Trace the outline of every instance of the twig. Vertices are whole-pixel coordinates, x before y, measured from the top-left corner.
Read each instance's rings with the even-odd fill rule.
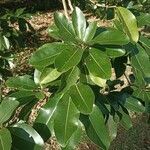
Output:
[[[68,4],[70,8],[72,14],[73,8],[72,4],[70,0],[68,0]]]
[[[66,18],[69,19],[68,11],[67,8],[66,1],[64,0],[62,0],[64,11]]]

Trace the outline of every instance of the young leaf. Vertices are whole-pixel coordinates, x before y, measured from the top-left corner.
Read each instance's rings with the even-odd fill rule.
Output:
[[[62,38],[66,41],[68,41],[72,42],[73,41],[74,43],[75,39],[75,32],[74,30],[71,21],[70,23],[68,19],[67,21],[67,18],[61,13],[55,13],[54,16],[55,23],[59,30],[59,34],[60,33]]]
[[[49,139],[51,135],[51,129],[53,120],[53,116],[56,110],[57,105],[62,96],[62,94],[58,94],[56,95],[52,98],[49,98],[48,102],[41,108],[37,117],[34,123],[34,127],[39,134],[41,135],[44,140],[45,141]]]
[[[75,8],[72,14],[72,21],[74,29],[78,37],[83,40],[86,29],[86,20],[83,13],[82,12],[78,7],[75,7]]]
[[[95,130],[96,133],[98,137],[101,141],[104,146],[107,147],[104,149],[108,149],[110,145],[110,142],[111,140],[109,136],[109,133],[106,127],[104,117],[102,113],[96,105],[94,105],[92,113],[89,115],[89,118],[94,130]]]
[[[61,72],[58,72],[57,69],[53,68],[45,68],[42,72],[42,73],[40,77],[40,84],[46,84],[51,82],[57,79],[61,74]]]
[[[70,88],[69,93],[72,99],[72,100],[76,106],[79,111],[84,114],[88,114],[92,112],[92,110],[95,98],[94,94],[91,88],[87,85],[81,84],[83,83],[79,83],[75,85],[74,85]]]
[[[0,125],[4,123],[9,119],[10,119],[10,118],[12,115],[14,111],[17,107],[19,104],[18,100],[17,102],[15,98],[9,97],[11,98],[6,98],[1,102],[0,107]]]
[[[15,149],[20,149],[24,150],[29,149],[39,150],[43,149],[44,143],[43,139],[41,137],[30,125],[20,122],[14,125],[14,126],[9,128],[12,135],[13,143],[12,142],[12,147]]]
[[[137,21],[135,16],[127,9],[122,7],[117,7],[116,10],[117,15],[122,23],[123,23],[126,34],[127,34],[132,42],[138,42],[139,36],[137,25]]]
[[[34,66],[34,67],[38,69],[40,66],[40,68],[42,67],[43,68],[50,65],[51,64],[53,64],[55,59],[57,56],[58,55],[63,51],[61,50],[67,49],[65,48],[69,46],[65,45],[67,44],[55,42],[53,43],[45,44],[42,46],[34,53],[33,54],[30,59],[30,64]]]
[[[0,130],[0,150],[11,150],[11,146],[12,140],[11,135],[8,129],[4,128],[3,128],[1,129]]]
[[[37,88],[37,86],[34,82],[29,75],[23,75],[25,76],[10,77],[6,82],[6,84],[8,87],[15,88],[22,90],[33,90]]]
[[[62,52],[62,53],[57,56],[55,60],[55,66],[59,72],[65,72],[67,71],[78,64],[80,61],[82,57],[83,51],[81,48],[73,46],[74,45],[68,45]]]
[[[79,113],[77,109],[72,101],[70,96],[67,94],[65,94],[60,100],[58,104],[55,112],[54,127],[55,137],[56,135],[57,140],[62,147],[64,147],[66,146],[68,141],[76,130],[77,130],[79,115]]]
[[[105,53],[100,50],[95,48],[91,48],[90,50],[89,48],[89,55],[86,60],[86,65],[89,71],[89,72],[95,76],[101,77],[101,78],[105,79],[109,79],[111,76],[111,65],[110,61],[108,57]]]
[[[109,28],[111,29],[108,29],[102,32],[98,35],[92,40],[90,42],[90,44],[94,45],[93,44],[108,45],[124,45],[129,43],[129,38],[122,32],[116,29]]]
[[[86,30],[83,41],[88,42],[92,40],[96,32],[97,27],[97,23],[96,22],[92,22],[90,23],[89,24],[89,25]]]

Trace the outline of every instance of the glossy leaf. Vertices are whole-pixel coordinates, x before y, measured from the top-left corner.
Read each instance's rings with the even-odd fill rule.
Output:
[[[25,90],[21,90],[16,92],[15,92],[9,95],[9,97],[13,97],[19,102],[19,106],[22,105],[23,105],[35,100],[35,95],[39,93],[37,92],[29,91]]]
[[[137,25],[137,21],[135,16],[127,9],[122,7],[117,7],[116,10],[117,15],[122,23],[123,23],[126,34],[129,36],[130,40],[134,42],[138,42],[139,36]]]
[[[138,44],[137,43],[137,48],[134,49],[133,54],[131,58],[131,62],[132,66],[138,70],[140,70],[143,74],[144,77],[150,77],[150,70],[149,72],[150,61],[149,57],[143,48],[143,47]]]
[[[107,124],[106,124],[108,128],[109,132],[109,136],[110,136],[112,142],[116,137],[117,135],[117,123],[114,121],[113,116],[109,115],[109,117],[107,121]]]
[[[119,48],[108,48],[108,47],[104,50],[106,50],[106,53],[109,57],[113,58],[120,57],[124,55],[125,55],[126,52],[125,49]]]
[[[45,68],[42,72],[42,73],[40,77],[40,84],[46,84],[51,82],[57,79],[61,74],[61,72],[58,72],[57,69],[53,68]]]
[[[92,82],[101,87],[105,87],[106,85],[106,81],[108,80],[104,79],[103,79],[99,77],[92,75],[94,74],[89,74],[89,76],[92,81]]]
[[[86,30],[83,41],[88,42],[93,39],[94,36],[96,32],[97,27],[97,23],[96,22],[92,22],[90,23],[89,24],[89,25],[86,29]]]
[[[140,14],[138,17],[137,15],[138,27],[141,27],[146,25],[150,25],[150,14],[148,13],[140,13]]]
[[[76,66],[74,67],[67,72],[66,71],[65,78],[66,85],[65,85],[68,90],[72,85],[76,84],[77,80],[79,79],[80,71],[78,67]]]
[[[67,18],[61,13],[55,13],[54,16],[55,23],[59,30],[59,34],[60,33],[62,38],[66,41],[73,41],[74,43],[75,39],[75,32],[73,28],[73,26],[71,22],[70,23],[68,19],[67,21]]]
[[[49,139],[51,135],[51,131],[53,119],[54,114],[56,110],[57,105],[62,96],[61,94],[59,94],[55,95],[53,98],[49,98],[48,102],[41,108],[36,119],[34,123],[34,127],[39,134],[41,135],[44,140],[45,141]]]
[[[121,108],[120,108],[119,112],[121,113],[121,118],[120,123],[124,128],[128,130],[129,129],[132,127],[132,121],[130,115]]]
[[[82,126],[80,124],[82,123],[79,123],[77,130],[75,131],[69,140],[66,146],[67,147],[62,148],[62,150],[71,150],[75,149],[77,145],[78,145],[81,139],[82,133]]]
[[[81,10],[77,7],[75,7],[73,12],[72,15],[72,20],[73,26],[77,36],[81,39],[85,38],[84,37],[84,36],[86,29],[86,21],[84,15]]]
[[[132,97],[129,97],[126,101],[124,106],[128,109],[129,109],[135,112],[144,112],[145,111],[145,107],[143,105],[137,98],[130,96]]]
[[[73,46],[74,45],[69,45],[66,47],[67,48],[63,50],[62,53],[57,56],[55,62],[55,66],[59,72],[65,72],[67,71],[78,64],[80,62],[83,52],[83,50],[81,48]]]
[[[91,114],[89,116],[90,121],[93,127],[93,128],[95,131],[98,137],[106,148],[104,149],[108,149],[110,144],[110,140],[109,133],[106,127],[104,117],[102,113],[96,105],[93,107],[93,110]]]
[[[66,44],[62,43],[55,42],[53,43],[45,44],[42,46],[34,53],[33,54],[30,59],[30,64],[34,66],[34,67],[38,69],[39,67],[41,68],[42,66],[42,68],[51,65],[49,64],[53,64],[55,59],[57,56],[58,55],[62,52],[62,50],[66,49],[68,46]]]
[[[140,40],[139,40],[141,44],[144,48],[149,57],[150,57],[150,39],[143,36],[140,36]]]
[[[59,30],[56,25],[53,25],[48,28],[48,33],[50,37],[52,37],[57,40],[60,40],[61,38],[59,31]]]
[[[43,149],[44,143],[43,139],[41,137],[30,125],[20,122],[14,125],[14,126],[9,128],[12,135],[13,142],[12,144],[13,148],[18,149],[27,150],[25,149],[39,150]]]
[[[89,51],[89,55],[86,60],[86,65],[90,73],[94,75],[95,76],[101,77],[101,78],[105,79],[109,79],[111,76],[111,65],[110,61],[108,57],[105,53],[100,50],[95,48],[91,48]]]
[[[54,129],[55,135],[57,139],[57,140],[62,147],[64,147],[66,146],[68,141],[76,130],[77,130],[78,124],[79,113],[77,109],[72,101],[70,96],[67,94],[65,94],[60,100],[57,106],[55,115],[54,124]]]
[[[6,84],[8,87],[15,88],[22,90],[33,90],[37,88],[37,86],[34,82],[29,75],[23,75],[25,76],[10,77],[6,82]]]
[[[8,129],[4,128],[3,128],[1,129],[0,130],[0,150],[11,150],[11,146],[12,140],[11,135]]]
[[[87,85],[81,84],[83,83],[79,83],[77,84],[72,86],[69,91],[70,95],[72,99],[72,100],[79,111],[84,114],[88,114],[92,112],[92,110],[95,98],[94,94],[91,88]]]
[[[127,36],[122,32],[116,29],[110,29],[112,28],[108,29],[102,32],[93,39],[90,43],[90,44],[94,44],[107,45],[124,45],[129,43],[129,40]]]
[[[9,97],[11,98],[6,98],[1,102],[0,107],[0,125],[4,123],[9,119],[10,119],[10,118],[15,110],[19,104],[18,100],[17,102],[15,98],[13,98]]]

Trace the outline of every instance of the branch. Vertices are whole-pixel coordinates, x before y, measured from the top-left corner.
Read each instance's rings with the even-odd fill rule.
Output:
[[[62,0],[64,11],[66,18],[69,19],[68,11],[67,8],[66,1],[64,0]]]
[[[73,8],[72,4],[70,0],[68,0],[68,4],[70,8],[72,14]]]

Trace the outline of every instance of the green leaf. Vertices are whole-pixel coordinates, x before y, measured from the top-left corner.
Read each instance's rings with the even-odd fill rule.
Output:
[[[145,50],[149,57],[150,57],[150,39],[143,36],[140,36],[140,40],[139,40],[141,44]]]
[[[117,135],[117,123],[114,121],[113,116],[109,115],[109,117],[107,121],[107,124],[106,124],[108,128],[109,132],[109,134],[112,142],[116,137]]]
[[[53,25],[48,28],[48,32],[49,36],[57,40],[60,40],[61,38],[59,31],[59,30],[56,25]]]
[[[128,98],[127,99],[124,106],[128,109],[129,109],[136,112],[144,112],[145,111],[145,107],[143,105],[137,98],[131,96]]]
[[[137,21],[135,16],[127,9],[122,7],[117,7],[116,10],[117,15],[122,23],[123,23],[124,27],[124,29],[126,33],[129,37],[132,42],[138,42],[139,36],[137,25]]]
[[[125,56],[116,58],[115,59],[113,63],[114,67],[113,65],[115,71],[116,77],[117,78],[121,77],[124,73],[126,69],[127,59],[127,58],[128,57]]]
[[[92,113],[89,115],[89,118],[94,130],[95,130],[96,133],[98,137],[106,148],[104,149],[108,149],[110,145],[110,140],[109,133],[106,127],[104,117],[102,113],[96,105],[94,105]]]
[[[59,34],[60,33],[62,38],[66,41],[73,41],[74,43],[75,39],[75,32],[73,28],[73,26],[71,22],[70,23],[68,19],[67,21],[67,18],[61,13],[55,13],[54,16],[55,23],[59,30]]]
[[[94,44],[107,45],[124,45],[129,43],[129,40],[127,36],[122,32],[116,29],[111,28],[109,29],[108,29],[102,32],[98,35],[92,40],[91,40],[90,44]]]
[[[120,107],[119,111],[121,114],[121,118],[120,123],[124,128],[128,130],[129,129],[132,127],[132,121],[130,115],[129,116],[128,112],[126,112],[121,108]]]
[[[30,59],[30,64],[34,66],[34,67],[38,69],[39,68],[43,68],[50,65],[54,63],[55,59],[57,56],[58,55],[62,52],[62,50],[66,49],[68,46],[66,44],[62,43],[54,42],[55,43],[51,43],[45,44],[42,46],[34,53],[33,54]]]
[[[11,88],[16,88],[22,90],[33,90],[37,88],[37,85],[33,82],[35,81],[31,80],[31,76],[27,75],[23,75],[25,76],[10,77],[6,82],[6,85]]]
[[[141,27],[146,25],[150,25],[150,14],[148,13],[140,13],[140,15],[136,17],[138,22],[138,27]]]
[[[86,60],[86,65],[90,73],[94,75],[95,76],[105,79],[109,79],[111,76],[111,65],[110,61],[108,57],[105,53],[100,50],[95,48],[91,48],[90,50],[89,48],[89,55]]]
[[[40,84],[40,80],[41,72],[39,70],[35,69],[34,72],[34,80],[35,84],[39,85]],[[42,68],[42,70],[43,70],[43,69]]]
[[[66,146],[68,141],[76,130],[77,130],[78,125],[79,113],[71,99],[71,97],[67,94],[65,94],[60,100],[57,106],[55,114],[54,125],[54,129],[55,135],[59,144],[63,147],[65,147]]]
[[[79,83],[75,85],[74,85],[70,88],[69,93],[71,97],[72,100],[76,106],[79,111],[84,114],[88,114],[92,112],[94,102],[95,98],[94,94],[91,88],[87,85],[81,84],[83,83]]]
[[[80,126],[81,122],[78,126],[77,130],[75,131],[69,140],[66,146],[67,147],[62,148],[62,150],[72,150],[76,148],[76,147],[79,143],[81,139],[82,133],[82,126],[81,124]]]
[[[105,48],[106,52],[107,55],[112,58],[120,57],[124,55],[125,55],[126,52],[125,49],[121,48],[107,48],[109,47]]]
[[[143,48],[143,47],[138,44],[137,43],[137,48],[135,48],[133,52],[131,53],[133,53],[131,59],[131,65],[136,69],[141,71],[144,77],[150,77],[150,70],[149,72],[150,61],[149,57]]]
[[[90,23],[89,24],[89,25],[86,30],[83,41],[88,42],[92,40],[96,32],[97,27],[97,23],[96,22],[92,22]]]
[[[83,52],[84,51],[80,48],[72,45],[68,45],[62,52],[62,53],[57,56],[55,60],[55,66],[59,72],[65,72],[67,71],[78,64],[80,62]]]
[[[15,98],[9,97],[10,98],[6,98],[1,102],[0,107],[0,125],[4,123],[9,119],[10,119],[10,118],[15,110],[19,104],[18,100],[17,102]]]
[[[73,26],[77,36],[81,39],[85,38],[84,37],[84,36],[86,29],[86,20],[83,13],[82,12],[78,7],[75,7],[73,12],[72,15],[72,20]]]
[[[25,150],[30,149],[35,150],[39,150],[43,149],[44,143],[43,139],[41,137],[30,125],[20,122],[14,125],[14,126],[9,128],[12,135],[13,143],[12,142],[12,147],[15,149],[20,149]]]
[[[5,49],[9,49],[10,48],[10,44],[8,38],[4,36],[1,34],[0,35],[0,51],[3,51]]]
[[[40,77],[40,84],[46,84],[51,82],[57,79],[61,74],[61,72],[58,72],[57,69],[53,68],[45,68],[42,72],[42,73]]]
[[[94,75],[90,73],[89,76],[92,81],[92,82],[101,87],[106,87],[106,81],[108,80],[104,79],[100,78],[101,77],[94,76]]]
[[[45,141],[46,141],[50,138],[51,134],[51,131],[53,119],[54,114],[56,110],[57,105],[62,96],[62,94],[58,94],[53,97],[51,99],[50,97],[47,103],[41,108],[36,119],[34,123],[34,127],[39,134],[41,135],[44,140]]]
[[[4,128],[3,128],[1,129],[0,130],[0,150],[11,150],[11,146],[12,140],[11,135],[8,129]]]
[[[75,82],[77,82],[79,78],[80,72],[79,68],[76,66],[74,67],[64,74],[63,83],[64,81],[65,90],[67,90],[73,85],[77,83]]]

